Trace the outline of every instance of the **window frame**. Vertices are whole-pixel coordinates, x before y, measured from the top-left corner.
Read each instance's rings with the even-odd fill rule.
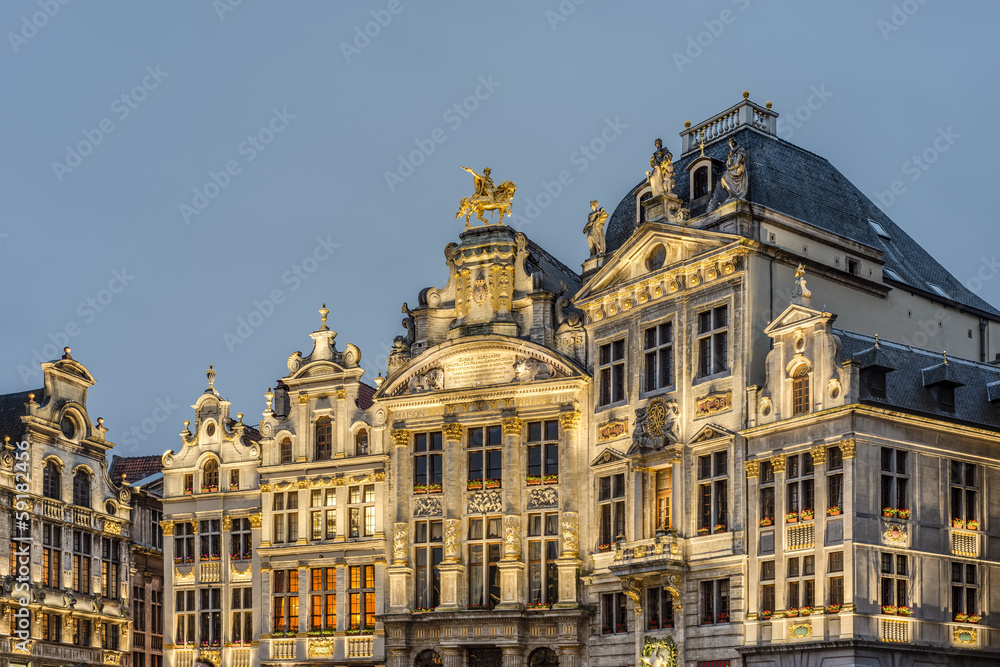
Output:
[[[503,556],[503,515],[488,515],[468,517],[467,549],[468,561],[468,608],[473,609],[493,609],[500,601],[500,581],[499,562]],[[480,557],[476,558],[477,548]],[[477,582],[477,573],[481,582]]]
[[[416,520],[413,531],[414,565],[415,571],[414,575],[415,593],[414,600],[415,610],[431,610],[440,605],[440,589],[441,583],[439,566],[443,561],[443,521],[439,519]]]
[[[710,625],[727,624],[731,622],[731,609],[730,582],[729,578],[701,581],[700,609],[701,625]]]
[[[642,395],[657,392],[668,392],[676,388],[675,330],[673,317],[653,323],[646,323],[642,325]],[[649,338],[652,333],[652,342]]]
[[[432,431],[415,434],[413,442],[413,493],[443,493],[443,446],[444,440],[442,431]]]
[[[697,533],[701,536],[714,533],[724,533],[730,530],[729,486],[730,476],[728,457],[729,449],[722,449],[697,456],[698,465],[696,470],[697,482]],[[720,469],[719,461],[725,463]],[[707,468],[703,468],[707,459]]]
[[[598,407],[603,408],[627,401],[626,376],[625,372],[627,357],[627,336],[623,333],[598,344],[598,352],[595,362],[595,377],[598,381]]]
[[[617,472],[600,476],[595,480],[597,485],[596,493],[598,509],[598,552],[607,551],[621,538],[627,540],[626,504],[627,492],[627,478],[624,472]]]
[[[526,474],[525,481],[527,485],[559,483],[560,428],[558,420],[541,420],[527,423],[526,456]]]
[[[712,377],[726,373],[730,371],[729,356],[729,345],[730,309],[728,303],[721,303],[700,310],[695,318],[696,328],[696,346],[697,354],[693,355],[697,364],[695,376],[699,380],[705,378]],[[726,317],[723,323],[719,324],[719,317],[720,311]],[[704,327],[706,315],[708,327]]]

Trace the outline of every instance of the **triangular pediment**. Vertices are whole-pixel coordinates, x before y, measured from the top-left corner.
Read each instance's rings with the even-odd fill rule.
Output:
[[[605,260],[604,264],[579,291],[574,301],[578,303],[593,295],[627,283],[644,279],[653,274],[669,270],[706,254],[711,253],[740,240],[740,236],[685,227],[667,223],[645,223],[637,229],[630,239]],[[655,269],[650,267],[649,260],[654,260]]]
[[[765,334],[774,337],[790,331],[819,323],[825,323],[835,317],[834,315],[799,304],[791,304],[763,330]]]
[[[688,443],[692,445],[721,438],[731,437],[736,433],[715,424],[705,424]]]
[[[608,465],[629,460],[627,456],[621,452],[611,447],[606,448],[591,461],[590,467],[595,467]]]

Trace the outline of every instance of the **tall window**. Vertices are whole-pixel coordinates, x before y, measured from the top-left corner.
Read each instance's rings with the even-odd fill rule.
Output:
[[[809,451],[801,454],[786,457],[786,505],[787,519],[795,514],[797,520],[812,520],[814,516],[814,467],[812,457]]]
[[[193,493],[194,483],[194,475],[189,473],[184,475],[184,493],[189,495]]]
[[[230,558],[233,560],[247,560],[251,558],[252,554],[252,528],[250,524],[249,518],[235,518],[231,520],[230,539]]]
[[[805,414],[809,412],[810,404],[809,371],[808,367],[803,364],[798,367],[794,373],[792,379],[793,415]]]
[[[311,569],[310,596],[310,630],[328,631],[331,635],[336,629],[336,585],[337,581],[336,568],[332,567]]]
[[[644,347],[644,391],[650,391],[674,385],[673,322],[666,322],[652,327],[646,328],[643,333]]]
[[[195,618],[196,614],[194,590],[176,592],[174,639],[176,644],[192,644],[196,641],[195,630]]]
[[[105,622],[101,624],[102,638],[102,648],[110,650],[118,650],[120,642],[120,630],[119,625],[105,621]]]
[[[230,470],[230,490],[240,490],[240,472],[238,469]]]
[[[615,593],[606,593],[601,595],[602,617],[602,634],[615,634],[628,633],[626,599],[624,593],[617,592]]]
[[[83,531],[73,530],[73,568],[72,572],[73,588],[74,592],[89,594],[91,590],[92,534]]]
[[[717,624],[730,622],[729,580],[724,578],[719,580],[703,581],[701,585],[701,594],[702,624]]]
[[[907,498],[907,489],[909,478],[907,471],[907,464],[908,452],[904,450],[882,447],[880,451],[881,465],[881,497],[883,510],[897,511],[901,509],[908,509]]]
[[[45,464],[43,472],[43,493],[44,497],[57,500],[61,499],[61,478],[58,465],[54,461],[50,461]]]
[[[550,483],[558,483],[559,465],[559,424],[557,419],[543,422],[528,422],[528,438],[527,483],[531,484]]]
[[[287,570],[275,570],[272,574],[272,588],[273,634],[294,634],[298,633],[299,598],[298,593],[299,587],[298,572],[295,568]]]
[[[414,493],[439,493],[442,489],[442,432],[436,432],[416,434],[414,444]]]
[[[976,564],[952,562],[952,613],[956,615],[956,621],[959,614],[976,616],[977,612],[978,579]]]
[[[311,495],[311,511],[310,520],[312,540],[330,540],[336,538],[336,519],[337,515],[336,504],[336,490],[332,488],[325,489],[313,489]]]
[[[368,632],[374,630],[375,618],[374,565],[362,565],[360,566],[349,566],[349,586],[348,591],[350,611],[348,631]]]
[[[692,200],[708,194],[708,166],[704,166],[697,169],[694,174],[694,183],[692,195]]]
[[[728,454],[725,450],[711,454],[698,457],[698,491],[699,497],[698,533],[702,535],[712,532],[725,532],[728,528]]]
[[[598,358],[599,400],[599,405],[608,405],[625,399],[625,339],[620,339],[600,346]]]
[[[502,430],[500,425],[488,427],[469,429],[468,434],[468,488],[500,488],[502,480]]]
[[[621,473],[598,478],[599,541],[598,550],[603,551],[609,549],[611,544],[620,538],[625,539],[625,475]]]
[[[831,515],[843,513],[844,501],[843,492],[844,488],[843,479],[843,454],[839,446],[834,446],[827,449],[826,465],[827,471],[827,512]]]
[[[61,588],[62,544],[62,532],[60,526],[43,523],[42,580],[42,585],[54,588]]]
[[[218,519],[204,519],[199,522],[200,560],[221,560],[221,521]]]
[[[146,626],[146,599],[144,586],[134,585],[132,588],[132,602],[134,630],[140,632],[145,632]]]
[[[893,607],[909,607],[909,570],[908,556],[888,553],[881,553],[881,603],[884,613],[895,613],[895,610],[886,609]]]
[[[163,550],[163,530],[161,525],[162,517],[162,511],[151,509],[149,513],[149,523],[150,545],[158,550]]]
[[[152,616],[151,629],[154,635],[163,635],[163,592],[153,589],[151,591],[151,612]]]
[[[102,558],[101,563],[102,573],[102,596],[111,599],[118,599],[120,595],[121,567],[121,540],[110,538],[102,538]]]
[[[315,460],[326,460],[331,458],[332,454],[332,421],[330,417],[323,416],[316,421],[315,430]]]
[[[233,588],[231,594],[231,608],[232,612],[231,625],[231,642],[238,644],[250,644],[253,640],[253,610],[254,606],[252,588],[246,587],[244,588]]]
[[[787,559],[786,564],[785,578],[787,582],[787,593],[786,604],[788,608],[797,608],[801,609],[814,607],[816,603],[815,598],[815,556],[805,556],[803,557],[795,557]]]
[[[551,605],[558,602],[558,573],[555,560],[559,557],[558,541],[559,529],[559,516],[558,512],[528,514],[528,562],[529,606]]]
[[[203,588],[199,590],[200,596],[200,608],[199,612],[200,628],[200,642],[202,646],[220,646],[222,639],[222,620],[221,615],[222,605],[221,596],[223,591],[219,588]]]
[[[438,520],[416,521],[414,528],[415,559],[416,577],[416,607],[422,609],[431,609],[437,607],[440,603],[440,579],[439,566],[442,561],[442,542],[443,538],[442,527],[442,521]]]
[[[349,509],[349,537],[353,538],[362,537],[369,537],[375,535],[375,486],[372,484],[360,486],[351,486],[348,493]]]
[[[775,493],[773,467],[770,461],[760,461],[759,466],[758,479],[760,503],[760,518],[759,522],[762,527],[773,526],[775,519]]]
[[[273,530],[272,543],[292,543],[298,541],[298,490],[275,493],[273,501]]]
[[[649,630],[672,628],[674,627],[674,602],[672,594],[666,588],[656,587],[652,587],[647,590],[647,611],[648,619],[647,624]]]
[[[672,528],[672,478],[673,468],[656,471],[656,531],[665,531]]]
[[[469,519],[469,608],[491,608],[500,601],[500,576],[498,564],[501,557],[502,531],[502,516]]]
[[[81,469],[74,474],[73,493],[73,504],[82,507],[91,508],[91,483],[90,476],[85,470]]]
[[[293,463],[293,456],[292,443],[290,439],[286,437],[281,442],[279,448],[279,462],[283,464]]]
[[[728,306],[720,306],[715,308],[701,312],[698,316],[698,342],[699,378],[718,373],[728,370]]]
[[[209,459],[205,464],[202,470],[202,492],[211,492],[218,491],[219,485],[219,464],[217,460],[213,459]]]
[[[951,461],[950,467],[951,485],[951,509],[953,521],[964,527],[969,527],[968,522],[977,520],[977,498],[978,486],[977,465],[958,461]]]
[[[195,555],[194,542],[194,532],[192,523],[176,523],[174,538],[174,562],[181,564],[194,562]]]
[[[78,646],[85,647],[90,647],[92,644],[92,626],[90,620],[77,618],[79,619],[75,619],[75,625],[73,643]]]
[[[42,613],[41,620],[42,639],[45,641],[58,642],[63,642],[62,631],[62,615],[54,613]]]
[[[355,437],[355,454],[358,456],[364,456],[369,454],[369,442],[368,431],[364,428],[360,428]]]
[[[830,552],[828,556],[827,573],[833,576],[828,576],[828,592],[829,604],[833,605],[838,604],[843,604],[844,600],[844,578],[842,573],[844,569],[843,552]]]

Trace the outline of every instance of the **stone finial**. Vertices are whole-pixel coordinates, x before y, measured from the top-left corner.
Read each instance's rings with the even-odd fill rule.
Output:
[[[765,105],[768,110],[771,110],[772,108],[772,101],[768,100],[769,101],[766,101]]]
[[[216,371],[214,371],[213,364],[210,364],[208,370],[207,369],[206,374],[209,384],[209,389],[214,391],[214,382],[216,375]]]
[[[746,100],[748,99],[750,94],[748,90],[744,90],[742,94],[744,100]]]
[[[265,394],[265,398],[267,406],[266,410],[271,413],[273,406],[274,394],[271,387],[267,387],[269,388]]]
[[[799,264],[796,270],[795,277],[795,283],[791,295],[791,303],[808,307],[811,305],[811,293],[808,289],[806,284],[804,264]]]
[[[328,330],[327,322],[328,316],[330,311],[326,308],[326,304],[324,302],[322,306],[318,311],[321,316],[321,325],[320,330]]]
[[[380,389],[380,388],[385,380],[386,379],[382,376],[381,371],[379,371],[377,376],[374,380],[376,386],[376,390]]]
[[[242,423],[243,417],[244,416],[242,412],[238,412],[237,415],[237,421],[240,423]]]

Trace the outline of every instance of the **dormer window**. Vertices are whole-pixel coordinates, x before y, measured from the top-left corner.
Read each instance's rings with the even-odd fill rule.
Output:
[[[877,398],[886,398],[886,369],[879,367],[874,367],[862,370],[862,374],[866,388],[871,396]]]
[[[810,399],[809,374],[808,366],[802,365],[794,372],[792,383],[793,415],[807,414],[809,410]]]
[[[692,190],[692,199],[696,199],[706,195],[709,193],[709,175],[707,165],[699,168],[694,172]]]
[[[860,275],[860,262],[856,259],[847,256],[846,260],[846,264],[847,272],[852,275],[856,276]]]
[[[652,198],[652,193],[648,191],[641,195],[638,202],[638,220],[639,224],[643,223],[647,220],[645,207],[643,205],[644,202]]]
[[[942,411],[954,413],[955,411],[955,386],[950,384],[941,384],[937,389],[937,400]]]

